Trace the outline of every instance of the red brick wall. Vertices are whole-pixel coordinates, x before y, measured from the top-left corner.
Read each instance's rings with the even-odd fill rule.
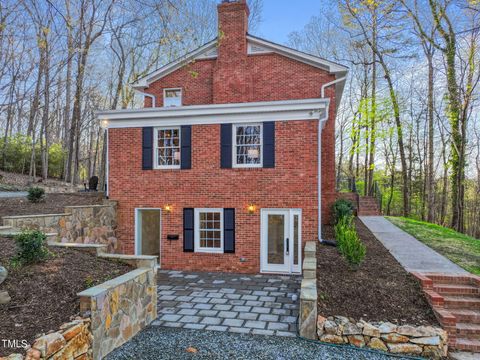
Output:
[[[172,269],[251,272],[258,272],[260,265],[260,208],[302,208],[302,219],[303,241],[316,239],[317,221],[316,154],[318,122],[314,121],[292,121],[288,122],[276,122],[276,167],[272,169],[220,169],[220,125],[202,125],[192,126],[192,170],[141,170],[141,128],[109,129],[110,179],[110,197],[118,201],[118,224],[117,234],[125,253],[134,253],[134,209],[144,207],[163,208],[167,203],[174,209],[170,214],[163,212],[161,262],[163,268]],[[236,211],[236,254],[183,253],[183,211],[184,207],[203,208],[219,208],[234,207]],[[177,241],[166,240],[167,234],[179,234],[181,238]],[[252,203],[258,208],[254,214],[248,214],[247,206]],[[299,145],[299,138],[291,134],[302,134],[301,140],[310,147]],[[240,256],[248,260],[240,263]]]
[[[260,267],[260,208],[302,208],[302,234],[303,242],[317,238],[317,121],[276,122],[276,163],[274,169],[220,169],[220,125],[192,125],[192,170],[157,170],[141,171],[141,128],[109,129],[109,193],[112,199],[118,200],[118,236],[125,253],[134,253],[134,209],[144,207],[163,207],[167,204],[174,206],[171,214],[163,214],[161,261],[162,267],[169,269],[258,272]],[[321,85],[334,79],[334,76],[325,71],[276,54],[247,55],[245,38],[246,20],[245,5],[236,3],[219,5],[221,38],[218,59],[195,61],[153,83],[146,91],[156,96],[158,106],[163,106],[163,89],[181,87],[183,91],[183,105],[288,100],[320,97]],[[221,208],[234,207],[236,211],[236,254],[183,253],[183,207]],[[335,198],[335,145],[334,141],[335,109],[335,91],[333,87],[327,89],[326,96],[331,98],[329,119],[322,133],[322,210],[323,222],[330,221],[330,207]],[[257,206],[256,214],[248,214],[246,208],[251,202]],[[167,234],[180,234],[180,241],[166,241]],[[144,106],[151,106],[150,99],[146,98]],[[248,259],[243,263],[239,262],[241,257]]]

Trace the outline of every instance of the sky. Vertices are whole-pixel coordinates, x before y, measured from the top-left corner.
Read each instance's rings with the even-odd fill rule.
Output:
[[[262,22],[256,32],[257,35],[274,42],[280,43],[284,43],[288,40],[288,36],[291,32],[301,30],[309,21],[312,16],[318,14],[321,6],[321,0],[264,0],[262,16]]]

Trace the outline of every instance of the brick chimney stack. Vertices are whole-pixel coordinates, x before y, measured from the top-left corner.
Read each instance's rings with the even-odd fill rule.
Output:
[[[214,80],[214,103],[221,103],[231,102],[232,97],[238,102],[247,102],[247,90],[245,78],[246,74],[247,46],[246,36],[248,31],[248,22],[249,10],[246,0],[229,1],[224,1],[218,5],[218,55],[216,69],[217,69]]]

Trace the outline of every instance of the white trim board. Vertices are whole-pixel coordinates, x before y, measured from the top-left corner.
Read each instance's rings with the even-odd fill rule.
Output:
[[[164,108],[148,108],[129,110],[102,111],[95,114],[100,121],[107,121],[107,128],[122,128],[152,126],[167,126],[236,123],[251,123],[267,121],[310,120],[316,120],[328,114],[329,99],[311,99],[265,102],[201,105]]]

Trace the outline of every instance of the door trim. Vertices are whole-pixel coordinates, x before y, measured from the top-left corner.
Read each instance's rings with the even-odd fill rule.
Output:
[[[260,211],[260,273],[297,274],[302,274],[302,209],[296,208],[262,208]],[[290,243],[291,254],[288,258],[287,271],[280,270],[278,271],[268,269],[267,259],[265,257],[269,255],[266,253],[267,240],[265,236],[267,229],[265,228],[264,217],[270,212],[283,212],[286,216],[286,223],[288,227],[288,235]],[[294,255],[293,245],[294,241],[293,234],[293,215],[299,215],[299,225],[298,258],[298,265],[294,266],[292,253]]]
[[[162,225],[163,227],[162,220],[162,208],[135,208],[134,211],[134,252],[136,256],[141,255],[141,240],[140,231],[139,224],[140,226],[140,221],[139,217],[142,210],[158,210],[159,212],[160,227],[159,232],[160,232],[159,241],[160,241],[159,245],[159,249],[158,268],[161,268],[162,243]]]

